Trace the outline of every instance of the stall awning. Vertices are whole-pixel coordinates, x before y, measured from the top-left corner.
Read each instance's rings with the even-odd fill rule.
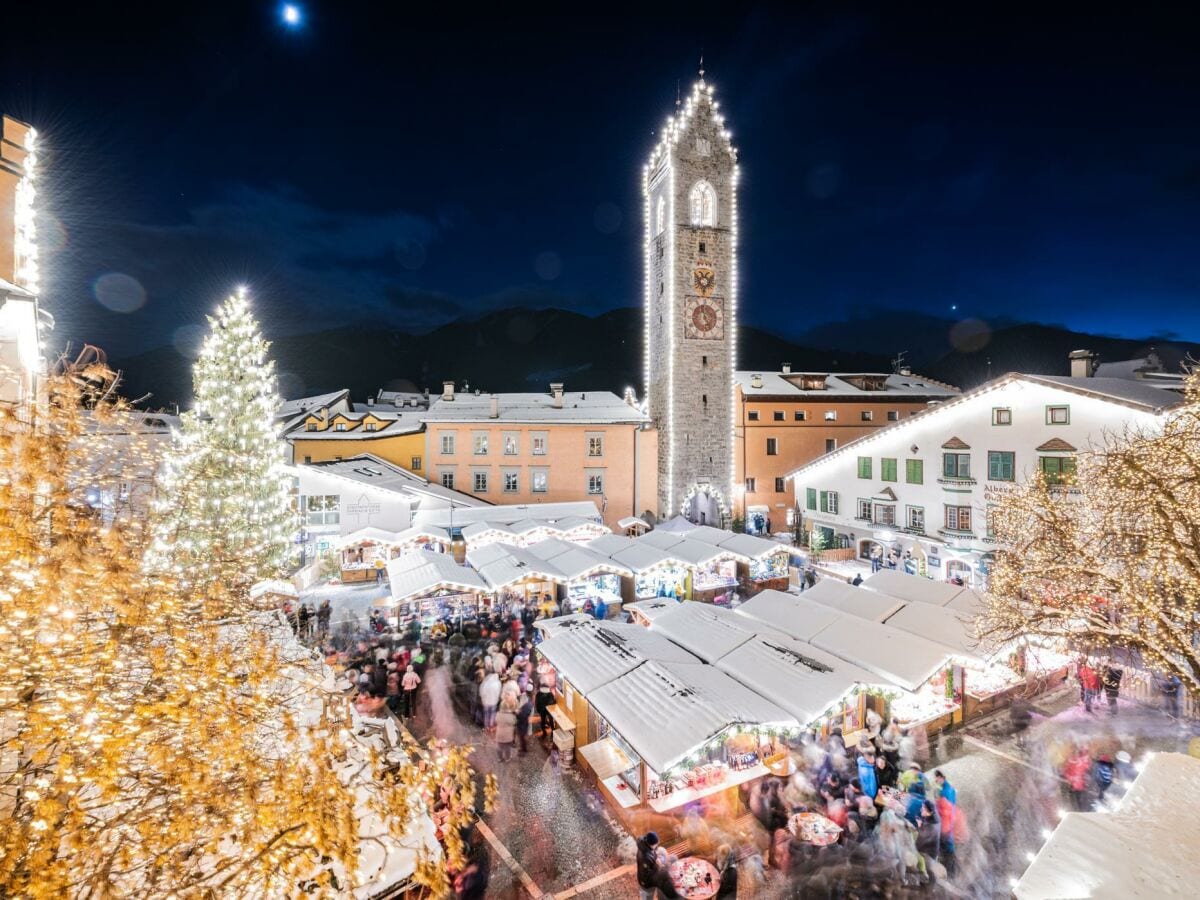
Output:
[[[591,692],[652,659],[696,663],[696,658],[668,640],[638,625],[588,619],[567,624],[538,646],[537,650],[583,695],[590,698]]]
[[[857,587],[827,576],[802,594],[806,600],[819,603],[824,606],[875,622],[883,622],[907,605],[903,601],[887,595]]]
[[[587,745],[579,749],[580,753],[587,762],[598,780],[601,781],[624,772],[631,768],[633,763],[621,748],[609,738],[605,738]]]
[[[423,596],[439,590],[454,590],[462,592],[490,593],[488,586],[475,570],[458,564],[448,555],[417,550],[409,552],[390,561],[388,567],[392,602],[399,603]]]
[[[732,727],[798,727],[798,722],[786,712],[715,667],[696,663],[688,664],[648,662],[588,694],[589,703],[656,773],[662,774]]]

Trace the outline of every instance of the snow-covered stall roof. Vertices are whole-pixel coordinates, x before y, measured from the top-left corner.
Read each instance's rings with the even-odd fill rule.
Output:
[[[806,609],[798,603],[795,595],[775,590],[766,590],[755,595],[736,609],[735,614],[769,626],[796,640],[807,641],[842,615],[833,609],[812,604]]]
[[[655,527],[654,532],[663,532],[681,534],[693,530],[696,526],[683,517],[677,515],[668,520],[660,523]]]
[[[661,526],[633,540],[638,544],[666,550],[678,544],[684,539],[681,533],[669,531]]]
[[[1062,900],[1087,897],[1099,900],[1138,900],[1142,898],[1195,897],[1200,883],[1200,830],[1187,824],[1194,819],[1195,798],[1200,794],[1200,759],[1176,753],[1162,753],[1150,759],[1114,812],[1073,812],[1065,816],[1012,890],[1017,900]]]
[[[295,598],[299,597],[299,593],[292,582],[280,579],[269,579],[253,584],[249,590],[249,598],[255,599],[266,594],[273,594]]]
[[[598,622],[594,620],[567,622],[555,634],[538,645],[537,650],[583,695],[590,698],[591,692],[650,660],[697,663],[696,658],[670,641],[641,626],[614,622]]]
[[[531,577],[563,584],[567,579],[552,562],[538,558],[526,549],[506,544],[495,544],[504,550],[503,556],[497,551],[493,551],[493,557],[484,562],[478,562],[479,557],[473,557],[468,553],[469,559],[493,590],[497,590]]]
[[[572,580],[602,572],[623,575],[631,575],[632,571],[607,555],[591,548],[559,537],[551,537],[538,542],[526,548],[528,553],[550,563],[565,579]]]
[[[811,643],[838,657],[861,667],[885,680],[910,691],[919,689],[953,654],[949,649],[926,639],[901,630],[838,612],[838,618],[821,630],[812,638]],[[823,608],[814,603],[813,608]]]
[[[674,604],[674,608],[653,619],[652,629],[673,641],[709,663],[713,663],[756,635],[750,621],[727,610],[708,604],[692,601]]]
[[[399,603],[439,590],[456,590],[464,592],[490,593],[489,587],[475,570],[458,564],[449,555],[417,550],[406,553],[390,561],[388,567],[392,602]]]
[[[983,600],[978,594],[969,588],[898,571],[884,569],[870,576],[861,584],[865,588],[880,592],[910,603],[926,603],[943,607],[950,606],[964,613],[974,614],[982,608]]]
[[[688,540],[696,540],[716,546],[733,536],[734,532],[706,525],[701,525],[693,528],[685,532],[684,535]]]
[[[515,534],[506,524],[481,521],[466,524],[461,530],[462,537],[469,542],[475,543],[485,539],[502,540],[511,540]]]
[[[887,625],[930,640],[947,647],[959,655],[984,663],[994,655],[996,648],[978,640],[972,631],[974,617],[949,607],[940,607],[922,603],[908,603],[886,620]]]
[[[550,618],[543,618],[535,620],[534,627],[542,633],[545,639],[557,634],[565,628],[575,627],[572,623],[593,621],[595,616],[585,613],[576,613]]]
[[[720,545],[721,547],[752,559],[759,559],[776,554],[790,554],[791,549],[788,545],[775,541],[747,534],[734,534]]]
[[[798,724],[795,719],[777,706],[714,667],[701,664],[680,664],[648,662],[592,692],[588,697],[589,702],[643,759],[651,769],[660,774],[669,770],[716,736],[735,725],[794,727]]]
[[[639,613],[652,623],[664,614],[681,606],[680,601],[670,598],[653,598],[639,601],[623,606],[625,610]]]
[[[639,517],[633,516],[628,516],[619,520],[617,524],[619,528],[625,530],[636,527],[649,529],[649,524]]]
[[[673,564],[688,566],[684,561],[675,557],[668,551],[652,546],[633,541],[632,545],[611,553],[611,558],[625,566],[635,573],[642,573],[664,565]]]
[[[749,562],[748,558],[734,550],[689,539],[685,538],[665,549],[674,557],[692,566],[707,566],[724,559],[732,559],[742,562]]]
[[[398,533],[373,526],[367,526],[344,535],[340,535],[332,542],[334,549],[342,549],[360,543],[368,542],[387,545],[396,545]]]
[[[803,598],[849,614],[875,622],[883,622],[900,610],[905,606],[904,602],[888,595],[865,590],[834,578],[826,577],[804,592]]]
[[[794,716],[801,725],[807,725],[818,719],[833,705],[859,684],[876,684],[879,678],[812,645],[780,637],[763,637],[759,636],[739,646],[717,662],[717,667]]]
[[[587,542],[587,546],[606,555],[611,555],[636,544],[634,538],[610,533],[596,537]]]

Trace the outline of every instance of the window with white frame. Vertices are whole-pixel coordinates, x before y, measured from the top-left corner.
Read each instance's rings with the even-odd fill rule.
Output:
[[[900,415],[898,410],[888,410],[887,413],[887,420],[890,422],[894,422],[899,421]]]
[[[838,514],[839,502],[839,496],[837,491],[821,491],[819,495],[820,505],[820,511],[834,515]]]
[[[451,470],[445,470],[440,473],[440,482],[443,487],[451,490],[455,489],[455,473]]]
[[[874,523],[888,526],[895,526],[895,506],[891,504],[875,504],[874,511]]]
[[[969,532],[971,529],[971,507],[967,506],[961,506],[947,505],[945,508],[945,529],[952,531]]]
[[[865,422],[869,422],[873,421],[873,411],[869,410],[862,410],[861,413],[861,421]]]
[[[587,435],[587,456],[594,458],[603,456],[603,435]]]
[[[517,433],[508,432],[503,435],[503,455],[517,455],[519,452],[519,439]]]
[[[587,494],[598,495],[604,493],[604,474],[603,470],[591,470],[586,473]]]
[[[1051,425],[1066,425],[1070,423],[1070,413],[1069,406],[1046,406],[1046,424]]]
[[[489,437],[488,432],[476,432],[473,436],[473,451],[474,455],[488,455]]]
[[[455,455],[455,435],[452,431],[451,433],[443,433],[440,437],[440,451],[442,455]]]
[[[368,422],[364,424],[364,430],[367,432],[376,432],[378,429],[377,424],[373,422]]]
[[[515,493],[519,491],[519,471],[512,470],[504,472],[504,476],[503,489],[505,493]]]
[[[536,432],[531,434],[531,451],[532,455],[547,455],[548,449],[548,433],[544,432]]]
[[[548,470],[544,469],[534,469],[530,471],[530,490],[535,493],[544,493],[548,491]]]
[[[335,432],[346,432],[346,423],[342,422],[335,423]]]
[[[310,495],[305,498],[306,504],[306,517],[308,525],[313,526],[340,524],[340,495]]]
[[[857,509],[856,518],[860,520],[869,521],[871,517],[871,501],[864,499],[858,499],[857,504]]]
[[[476,493],[486,493],[488,489],[488,471],[475,471],[473,474],[473,491]]]
[[[925,511],[923,507],[913,506],[906,506],[907,529],[923,533],[925,528]]]
[[[691,224],[695,226],[715,226],[717,218],[717,203],[716,194],[713,188],[708,182],[700,180],[691,188],[690,199]]]
[[[826,410],[824,413],[824,421],[836,421],[838,417],[836,410]]]
[[[745,489],[746,493],[756,493],[756,481],[755,477],[747,477],[745,480]]]

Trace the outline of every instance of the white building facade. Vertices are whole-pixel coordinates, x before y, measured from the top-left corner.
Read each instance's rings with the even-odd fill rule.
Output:
[[[1156,430],[1168,410],[1183,401],[1175,394],[1124,379],[1010,374],[842,447],[788,475],[808,532],[819,531],[825,547],[852,548],[856,557],[938,580],[961,579],[964,584],[983,587],[994,549],[990,511],[1037,471],[1069,491],[1078,454],[1102,445],[1106,435],[1119,434],[1129,428]]]

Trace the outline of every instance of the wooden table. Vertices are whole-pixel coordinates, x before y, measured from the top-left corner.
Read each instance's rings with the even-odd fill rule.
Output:
[[[680,895],[691,900],[702,900],[715,896],[719,889],[720,876],[716,868],[706,860],[698,857],[688,857],[679,860],[671,865],[669,872],[673,884]]]

